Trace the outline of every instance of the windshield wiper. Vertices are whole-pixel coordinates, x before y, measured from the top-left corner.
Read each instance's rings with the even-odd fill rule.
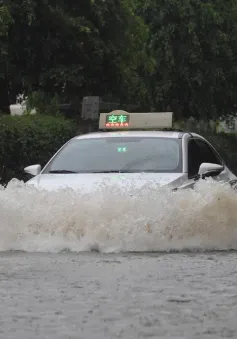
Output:
[[[129,170],[106,170],[104,171],[94,171],[90,173],[134,173],[137,171]]]
[[[120,171],[118,170],[106,170],[104,171],[94,171],[90,173],[120,173]]]
[[[78,172],[67,170],[52,170],[50,171],[49,172],[49,173],[60,174],[67,174],[74,173],[78,173]]]

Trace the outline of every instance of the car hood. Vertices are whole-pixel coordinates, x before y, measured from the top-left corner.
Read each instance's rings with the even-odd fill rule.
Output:
[[[60,189],[70,188],[75,190],[79,190],[85,192],[90,192],[95,190],[103,186],[113,186],[123,188],[129,188],[129,187],[138,189],[147,184],[163,186],[167,185],[174,187],[181,185],[184,180],[185,174],[181,173],[122,173],[124,174],[116,173],[102,173],[94,174],[92,173],[86,174],[41,174],[31,179],[27,183],[27,185],[32,185],[40,189],[44,189],[52,191]]]

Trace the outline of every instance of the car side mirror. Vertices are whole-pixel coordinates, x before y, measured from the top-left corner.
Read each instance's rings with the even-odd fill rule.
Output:
[[[37,164],[36,165],[32,165],[24,168],[24,172],[33,176],[38,176],[36,175],[40,174],[41,170],[41,165]]]
[[[202,178],[203,178],[211,176],[216,176],[220,174],[223,170],[223,166],[219,165],[220,164],[206,163],[202,163],[199,168],[199,170],[198,175]]]

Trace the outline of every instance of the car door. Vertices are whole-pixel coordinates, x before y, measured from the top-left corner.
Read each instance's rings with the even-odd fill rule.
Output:
[[[224,162],[215,150],[205,140],[197,138],[191,138],[188,143],[188,178],[191,180],[196,178],[199,171],[199,168],[202,163],[211,163],[221,165],[223,166],[223,171],[218,175],[213,176],[213,179],[219,181],[228,181],[229,179],[229,172],[224,163]]]

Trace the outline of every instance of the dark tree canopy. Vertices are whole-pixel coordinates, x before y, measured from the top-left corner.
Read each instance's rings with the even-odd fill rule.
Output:
[[[9,103],[14,101],[17,94],[23,92],[29,95],[33,91],[40,91],[53,95],[58,94],[63,102],[89,95],[97,95],[123,102],[132,102],[151,109],[160,110],[172,109],[177,116],[214,117],[235,111],[237,95],[237,0],[224,1],[214,0],[81,0],[77,2],[70,0],[5,0],[0,9],[0,88],[1,92],[0,109],[6,111]]]
[[[163,109],[170,108],[182,116],[192,116],[213,117],[234,111],[236,106],[237,90],[237,1],[205,0],[147,0],[139,12],[144,18],[150,29],[149,46],[156,60],[156,71],[150,82],[151,96],[154,106]]]

